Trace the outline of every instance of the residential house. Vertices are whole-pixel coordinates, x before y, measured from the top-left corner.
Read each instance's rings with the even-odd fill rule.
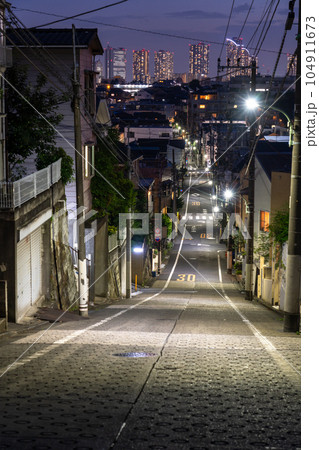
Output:
[[[254,233],[255,245],[259,235],[263,233],[269,233],[269,226],[276,212],[288,209],[290,190],[291,162],[292,151],[287,142],[273,142],[265,140],[259,140],[256,148],[255,169]],[[280,269],[275,257],[275,253],[270,249],[270,260],[267,262],[262,258],[255,257],[256,271],[260,278],[256,278],[257,282],[256,289],[257,296],[269,304],[278,306],[283,310],[284,296],[285,271]],[[240,213],[243,222],[247,227],[248,219],[247,208],[246,208],[248,197],[248,176],[246,173],[247,163],[240,172],[240,197],[237,201],[237,208],[236,212]],[[286,251],[285,246],[283,251]]]
[[[62,97],[57,111],[63,115],[63,119],[57,127],[56,144],[61,147],[75,160],[74,114],[73,109],[73,87],[72,82],[74,74],[73,34],[71,28],[49,28],[47,29],[39,29],[7,30],[7,37],[13,50],[13,64],[28,66],[30,81],[35,80],[39,73],[45,74],[48,81],[47,86],[56,90]],[[96,143],[95,122],[96,107],[95,100],[96,73],[94,69],[95,65],[95,56],[103,54],[103,48],[98,37],[97,29],[82,29],[75,29],[75,49],[77,72],[80,85],[81,107],[81,137],[83,164],[83,178],[84,204],[86,211],[90,211],[92,203],[90,188],[90,180],[94,173],[93,166]],[[67,210],[74,210],[76,206],[76,184],[74,180],[66,186]],[[26,161],[27,174],[35,172],[34,155]],[[77,244],[77,238],[70,226],[70,245],[75,248]]]
[[[20,322],[31,307],[38,305],[43,301],[48,305],[65,309],[75,303],[78,298],[74,270],[69,249],[67,244],[68,232],[67,215],[65,209],[65,197],[64,186],[61,181],[61,159],[50,166],[14,182],[0,182],[0,234],[1,262],[0,280],[6,281],[7,287],[8,313],[9,321]]]

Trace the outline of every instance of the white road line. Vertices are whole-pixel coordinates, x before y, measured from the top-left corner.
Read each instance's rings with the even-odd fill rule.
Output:
[[[132,310],[150,300],[155,298],[164,292],[167,288],[170,282],[176,267],[180,254],[184,240],[186,230],[186,226],[184,226],[183,234],[181,240],[177,255],[173,266],[164,286],[160,291],[155,294],[124,310],[123,310],[116,314],[86,328],[73,333],[70,335],[53,343],[58,344],[64,344],[86,332],[92,329],[100,326],[126,313],[127,312]],[[185,216],[187,213],[188,208],[190,192],[188,192],[187,198]]]
[[[301,374],[277,349],[249,320],[239,309],[227,295],[224,288],[222,276],[219,250],[218,253],[218,264],[219,278],[223,295],[225,299],[228,303],[236,312],[240,316],[242,320],[250,329],[254,335],[265,348],[269,352],[274,352],[278,355],[300,376]]]
[[[10,365],[0,376],[0,378],[6,373],[29,362],[34,359],[38,358],[51,351],[55,346],[64,344],[74,339],[90,330],[98,327],[134,309],[148,301],[158,296],[164,292],[167,288],[170,282],[176,267],[181,251],[184,242],[186,230],[185,224],[179,248],[174,264],[167,280],[164,286],[160,291],[153,295],[143,300],[136,304],[131,306],[124,310],[123,310],[84,329],[76,331],[69,335],[64,338],[58,340],[54,342],[49,346],[35,353],[31,356],[29,356],[23,359],[19,359],[28,351],[28,349],[23,353],[18,360]],[[188,208],[189,202],[190,192],[189,190],[187,197],[185,215],[187,215]],[[29,348],[30,349],[35,343],[39,343],[40,338],[32,344]],[[47,331],[52,327],[49,327]]]

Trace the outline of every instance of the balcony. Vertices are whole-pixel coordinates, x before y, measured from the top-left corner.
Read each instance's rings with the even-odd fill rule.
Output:
[[[20,206],[38,195],[48,189],[61,178],[61,159],[60,159],[48,167],[14,182],[0,182],[0,209],[13,209]]]

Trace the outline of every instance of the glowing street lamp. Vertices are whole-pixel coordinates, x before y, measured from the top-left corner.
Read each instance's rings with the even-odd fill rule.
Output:
[[[250,97],[246,99],[245,103],[246,109],[252,111],[256,110],[259,106],[258,102],[257,102],[256,98],[252,97]]]
[[[226,201],[230,200],[233,196],[233,192],[229,189],[226,189],[225,193],[224,194]]]

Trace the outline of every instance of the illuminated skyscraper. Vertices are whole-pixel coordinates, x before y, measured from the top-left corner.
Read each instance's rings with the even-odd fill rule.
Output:
[[[109,45],[105,50],[106,72],[106,78],[111,79],[117,77],[121,77],[125,82],[126,78],[126,54],[127,50],[123,48],[111,48]]]
[[[238,38],[234,37],[233,39],[226,39],[227,42],[226,47],[226,65],[233,66],[246,67],[251,65],[252,58],[248,50],[243,46],[242,42],[242,38]],[[239,68],[238,70],[234,69],[228,69],[225,78],[226,80],[230,80],[230,78],[237,76],[250,76],[252,71],[248,68],[242,69]]]
[[[150,80],[149,67],[149,51],[144,49],[137,51],[133,50],[133,80],[148,84]]]
[[[209,44],[198,43],[200,44],[190,44],[189,49],[189,71],[193,76],[194,78],[198,79],[208,77],[209,59]]]
[[[154,77],[156,81],[161,80],[165,80],[172,79],[174,74],[174,63],[173,61],[174,53],[169,51],[160,50],[154,52]]]
[[[287,72],[289,71],[288,75],[292,76],[296,76],[297,68],[297,57],[292,54],[287,53]]]

